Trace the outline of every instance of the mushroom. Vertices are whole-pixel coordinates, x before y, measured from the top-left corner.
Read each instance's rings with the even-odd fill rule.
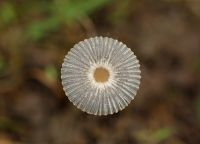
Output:
[[[134,98],[139,88],[141,76],[140,66],[139,62],[137,58],[131,50],[123,43],[108,37],[103,37],[99,37],[89,38],[82,41],[75,45],[68,53],[65,57],[62,65],[61,72],[62,85],[66,95],[71,102],[78,108],[87,113],[101,116],[116,113],[124,109]]]

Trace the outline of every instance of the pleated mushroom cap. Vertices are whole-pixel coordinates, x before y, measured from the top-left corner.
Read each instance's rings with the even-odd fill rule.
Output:
[[[141,75],[139,62],[133,52],[123,43],[108,37],[93,37],[80,42],[73,47],[68,53],[65,57],[62,65],[61,72],[62,85],[66,95],[71,102],[77,107],[83,111],[90,114],[99,115],[105,115],[112,114],[124,109],[134,98],[139,88]]]

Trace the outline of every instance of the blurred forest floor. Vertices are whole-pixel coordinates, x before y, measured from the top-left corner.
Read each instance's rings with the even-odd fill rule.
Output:
[[[96,143],[101,144],[124,144],[128,143],[139,144],[200,144],[200,1],[196,0],[84,0],[43,0],[1,0],[0,3],[0,144],[92,144]],[[136,97],[126,109],[114,115],[101,117],[89,115],[80,111],[69,102],[62,89],[60,74],[60,70],[64,56],[75,43],[95,35],[99,35],[111,37],[123,42],[134,51],[140,61],[142,73],[141,85]]]

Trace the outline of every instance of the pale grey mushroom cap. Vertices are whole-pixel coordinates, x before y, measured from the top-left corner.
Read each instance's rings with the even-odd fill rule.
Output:
[[[116,113],[124,109],[134,98],[139,88],[141,75],[139,62],[133,52],[123,43],[108,37],[93,37],[80,42],[73,47],[68,53],[65,57],[62,65],[61,72],[62,85],[66,95],[71,102],[77,107],[83,111],[90,114],[99,115],[106,115]],[[94,77],[94,73],[95,69],[100,67],[105,68],[109,73],[109,77],[107,81],[103,83],[97,82]]]

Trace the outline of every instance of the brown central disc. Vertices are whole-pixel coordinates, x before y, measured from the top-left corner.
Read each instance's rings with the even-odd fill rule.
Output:
[[[103,83],[108,81],[109,77],[109,73],[107,69],[100,67],[98,69],[97,67],[94,73],[94,78],[96,82],[98,82]]]

